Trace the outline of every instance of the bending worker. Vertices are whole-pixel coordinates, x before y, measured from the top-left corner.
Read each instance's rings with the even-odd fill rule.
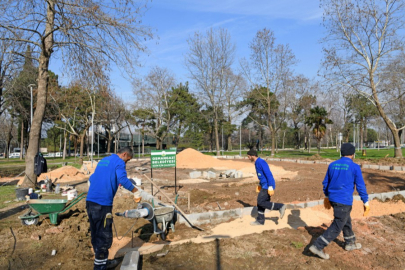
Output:
[[[254,162],[257,175],[260,182],[256,189],[258,193],[257,201],[258,215],[255,221],[249,223],[254,226],[259,225],[264,225],[265,221],[265,217],[264,215],[265,209],[272,210],[279,210],[280,214],[280,219],[282,219],[284,215],[286,207],[284,204],[271,202],[271,198],[274,194],[275,188],[275,182],[274,178],[266,161],[258,157],[257,151],[253,150],[249,150],[247,154],[248,158],[252,162]]]
[[[134,192],[134,201],[140,202],[139,192],[131,180],[127,178],[126,163],[133,157],[133,153],[131,149],[127,147],[119,150],[116,154],[106,157],[99,161],[94,173],[90,177],[90,185],[86,201],[86,207],[90,223],[91,241],[95,254],[94,269],[107,269],[107,264],[115,264],[115,261],[108,261],[108,249],[111,247],[113,239],[112,226],[112,211],[113,199],[117,191],[119,184],[128,190]]]
[[[341,146],[341,158],[329,165],[323,184],[323,189],[325,196],[324,205],[327,210],[333,207],[334,215],[334,220],[328,229],[318,238],[315,241],[309,250],[323,259],[329,259],[329,255],[323,252],[323,249],[339,235],[343,231],[346,251],[356,250],[361,248],[361,244],[356,242],[356,238],[352,228],[350,213],[352,209],[354,188],[355,186],[364,204],[364,216],[367,216],[370,210],[366,188],[361,171],[360,166],[353,162],[355,152],[355,148],[351,143],[346,143]]]

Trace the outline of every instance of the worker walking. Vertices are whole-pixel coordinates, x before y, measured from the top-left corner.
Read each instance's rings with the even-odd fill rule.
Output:
[[[113,239],[112,226],[112,210],[113,200],[118,188],[119,184],[128,190],[134,192],[134,199],[137,203],[141,200],[138,189],[134,185],[132,180],[127,178],[126,164],[133,156],[133,151],[129,148],[124,148],[119,150],[117,154],[113,154],[100,160],[94,172],[90,177],[90,185],[86,201],[86,207],[90,223],[91,241],[95,254],[94,269],[107,269],[107,264],[115,264],[115,261],[108,261],[108,249],[111,247]]]
[[[264,225],[265,221],[265,217],[264,215],[265,209],[272,210],[278,210],[280,213],[280,219],[282,219],[284,215],[286,207],[284,204],[271,202],[271,196],[273,196],[275,191],[275,182],[274,178],[266,161],[258,157],[257,151],[253,150],[249,150],[247,154],[249,160],[255,164],[256,172],[260,182],[256,189],[257,192],[259,193],[257,199],[258,216],[257,216],[256,220],[250,223],[253,226],[260,225]]]
[[[329,259],[329,255],[322,250],[331,242],[338,237],[342,230],[345,243],[345,251],[360,249],[362,244],[356,242],[356,238],[352,228],[350,213],[352,209],[354,188],[356,188],[364,204],[364,216],[367,216],[370,210],[366,188],[359,165],[354,163],[353,160],[355,153],[355,148],[351,143],[346,143],[341,146],[341,158],[329,165],[323,184],[323,189],[325,196],[324,205],[327,210],[333,207],[334,215],[334,220],[328,229],[319,237],[315,241],[309,250],[323,259]]]

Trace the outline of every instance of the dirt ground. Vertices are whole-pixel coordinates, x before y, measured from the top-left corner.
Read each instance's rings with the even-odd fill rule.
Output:
[[[288,210],[284,219],[280,221],[276,212],[266,213],[266,225],[260,228],[248,226],[253,219],[249,216],[225,223],[202,225],[203,232],[192,229],[182,224],[176,224],[175,231],[169,231],[166,241],[162,241],[153,231],[153,226],[149,221],[115,217],[114,222],[119,239],[115,238],[109,257],[122,259],[125,253],[134,246],[146,249],[150,247],[163,247],[162,249],[142,256],[142,269],[405,269],[405,250],[403,246],[405,242],[405,205],[403,197],[389,202],[371,201],[371,217],[363,218],[361,202],[355,202],[353,213],[353,227],[359,242],[363,244],[363,249],[350,252],[344,251],[342,236],[325,249],[332,256],[328,262],[311,255],[308,249],[311,242],[325,230],[332,220],[332,213],[321,206],[302,210]],[[15,204],[0,211],[0,269],[92,269],[94,257],[91,248],[89,227],[84,199],[66,213],[60,215],[59,226],[51,225],[48,216],[40,216],[38,226],[23,226],[17,217],[27,211],[25,203]],[[178,161],[177,175],[179,199],[177,204],[186,212],[197,212],[212,211],[252,206],[256,204],[255,186],[258,180],[253,176],[248,174],[253,166],[248,160],[235,161],[223,160],[215,160],[214,166],[198,168],[202,170],[210,170],[218,173],[227,169],[244,169],[247,176],[241,179],[228,178],[222,179],[212,179],[207,182],[194,183],[190,181],[189,173],[195,168],[186,168]],[[285,162],[269,162],[277,183],[276,193],[272,200],[277,202],[290,203],[317,200],[323,197],[321,184],[328,165],[312,164],[300,164]],[[405,189],[405,174],[395,172],[364,169],[363,174],[369,194]],[[175,197],[174,168],[152,170],[153,179],[173,200]],[[151,176],[149,161],[132,161],[127,164],[128,175],[142,178],[144,190],[150,191],[150,186],[145,177],[139,173],[139,168],[144,167],[144,175]],[[114,201],[114,213],[137,207],[129,193],[119,190]],[[87,180],[66,182],[81,191],[87,191]],[[188,209],[187,193],[190,193],[190,209]],[[157,193],[155,188],[154,193],[164,201],[162,194]],[[56,255],[52,256],[52,250],[56,250]],[[56,195],[44,195],[50,198]],[[128,234],[121,238],[129,230]]]

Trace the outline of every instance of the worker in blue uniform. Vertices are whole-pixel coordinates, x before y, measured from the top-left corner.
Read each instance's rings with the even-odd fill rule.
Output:
[[[338,237],[342,230],[345,243],[345,251],[360,249],[362,244],[356,242],[356,238],[352,228],[350,213],[352,209],[354,188],[356,188],[364,205],[364,216],[368,216],[370,209],[366,188],[359,165],[353,162],[355,152],[355,148],[351,143],[346,143],[341,146],[341,158],[329,165],[324,181],[322,183],[325,196],[324,205],[326,209],[333,208],[334,214],[334,220],[328,229],[319,237],[315,241],[309,250],[323,259],[329,259],[329,255],[322,250],[331,242]]]
[[[257,202],[258,214],[256,220],[250,223],[253,226],[260,225],[264,225],[265,221],[265,217],[264,215],[265,209],[272,210],[278,210],[280,213],[280,219],[282,219],[284,215],[286,207],[284,204],[271,202],[271,196],[273,196],[276,188],[274,178],[266,161],[258,157],[257,151],[253,150],[249,150],[247,154],[248,158],[251,162],[254,162],[257,175],[260,182],[256,188],[256,192],[258,192]]]
[[[94,269],[107,269],[107,265],[117,263],[113,261],[108,261],[108,249],[111,247],[113,239],[112,226],[112,207],[114,197],[120,184],[126,189],[134,193],[134,200],[138,203],[141,199],[132,179],[127,179],[126,164],[133,156],[133,151],[129,148],[122,148],[117,153],[102,159],[98,163],[94,173],[90,177],[90,185],[86,201],[86,207],[90,223],[91,241],[95,254]]]

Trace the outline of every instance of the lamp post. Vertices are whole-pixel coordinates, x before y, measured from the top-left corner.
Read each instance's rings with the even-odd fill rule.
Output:
[[[30,95],[31,99],[30,106],[31,124],[30,129],[30,131],[32,127],[33,115],[33,94],[32,87],[37,85],[33,84],[30,84],[30,85],[27,86],[30,87]]]

